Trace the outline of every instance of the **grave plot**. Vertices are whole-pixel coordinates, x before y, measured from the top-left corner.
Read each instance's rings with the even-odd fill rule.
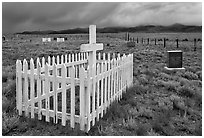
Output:
[[[125,55],[105,53],[96,55],[96,51],[103,49],[103,43],[96,43],[96,26],[92,24],[89,28],[90,35],[89,36],[89,44],[82,44],[80,48],[81,53],[76,54],[62,55],[60,60],[59,55],[57,58],[48,56],[45,63],[45,58],[37,58],[37,64],[34,64],[34,60],[32,58],[29,63],[24,59],[23,63],[18,59],[16,63],[16,84],[17,88],[16,95],[16,104],[19,115],[25,114],[26,117],[37,118],[41,121],[44,116],[46,122],[60,123],[64,126],[69,122],[71,128],[75,128],[76,123],[80,125],[80,130],[88,132],[95,123],[97,121],[106,113],[108,107],[115,101],[119,101],[122,97],[122,93],[124,93],[128,87],[132,86],[133,80],[133,54]]]

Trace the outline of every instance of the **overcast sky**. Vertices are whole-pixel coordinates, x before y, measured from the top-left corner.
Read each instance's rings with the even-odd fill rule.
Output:
[[[84,3],[80,2],[76,3],[71,2],[63,3],[51,3],[18,2],[20,3],[3,2],[2,7],[2,29],[3,33],[12,33],[25,31],[40,30],[61,30],[70,28],[83,27],[87,27],[91,24],[97,25],[97,27],[120,26],[131,26],[146,25],[150,24],[155,25],[170,25],[175,23],[179,23],[189,25],[202,25],[202,2],[192,3],[177,3],[179,2],[170,3],[162,2],[164,3],[152,2],[153,3],[147,2],[144,3],[140,2],[135,2],[123,3],[119,2],[115,3]]]

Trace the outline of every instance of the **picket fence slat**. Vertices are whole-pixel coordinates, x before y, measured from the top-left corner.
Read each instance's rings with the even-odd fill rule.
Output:
[[[30,77],[30,87],[31,85],[30,90],[31,104],[31,118],[34,118],[34,82],[35,84],[34,75],[34,62],[32,58],[31,57],[30,64],[30,68],[31,72]]]
[[[105,61],[105,68],[104,66],[105,71],[104,69],[105,75],[104,74],[105,78],[104,82],[105,80],[104,92],[105,96],[104,99],[104,103],[105,113],[106,115],[107,107],[107,73],[106,75],[107,69],[107,61]]]
[[[37,57],[36,67],[32,58],[30,60],[30,69],[28,69],[28,62],[24,59],[22,64],[20,60],[17,60],[16,65],[16,93],[17,110],[21,116],[24,110],[27,117],[31,114],[30,118],[35,118],[35,114],[37,114],[39,120],[42,120],[42,116],[45,116],[45,121],[50,123],[50,117],[53,118],[53,123],[58,123],[58,120],[61,119],[61,125],[65,126],[67,120],[70,120],[70,126],[75,129],[75,123],[80,123],[80,130],[88,132],[95,123],[96,119],[98,122],[101,116],[101,119],[107,111],[108,107],[115,101],[119,101],[122,97],[123,92],[125,92],[126,88],[131,86],[133,79],[133,54],[126,55],[98,53],[96,56],[99,62],[89,67],[88,60],[89,56],[88,52],[82,52],[84,53],[69,54],[58,56],[48,56],[47,61],[43,56],[41,61]],[[79,109],[75,104],[76,85],[79,89]],[[70,96],[70,103],[66,103],[68,101],[67,91]],[[76,109],[79,111],[79,115],[74,114]],[[68,114],[68,104],[70,109]]]
[[[66,124],[66,107],[67,109],[66,100],[66,69],[65,64],[62,68],[62,79],[63,77],[62,82],[62,125],[65,126]]]
[[[17,94],[16,95],[16,103],[19,115],[22,115],[22,97],[23,99],[22,93],[23,95],[22,90],[22,71],[21,73],[22,68],[22,64],[20,60],[17,60],[16,65],[16,69],[17,73],[16,74],[16,87],[17,85],[16,90]]]
[[[37,61],[37,97],[39,98],[38,105],[39,110],[38,111],[38,119],[41,120],[42,119],[41,110],[42,106],[41,108],[42,104],[41,99],[41,82],[40,78],[41,72],[41,65],[39,59]]]
[[[99,117],[98,119],[99,115],[98,117],[99,110],[98,112],[99,104],[99,64],[96,64],[96,118],[98,122]]]
[[[24,58],[23,65],[23,69],[24,75],[23,73],[24,77],[24,98],[23,96],[24,100],[24,104],[26,105],[25,110],[25,116],[29,117],[27,116],[29,115],[28,108],[28,73],[27,75],[28,69],[28,64],[26,60]]]
[[[104,105],[103,98],[104,100],[103,96],[104,98],[103,92],[104,94],[103,86],[104,88],[104,81],[103,83],[104,77],[104,67],[102,62],[101,67],[101,91],[100,89],[101,95],[101,105],[102,109],[101,114],[101,119],[103,116],[103,111]]]
[[[55,57],[53,60],[53,81],[54,79],[53,84],[53,102],[54,114],[57,115],[58,108],[57,99],[58,101],[57,97],[57,93],[58,95],[57,91],[58,87],[57,78],[57,70],[55,60],[54,61]],[[53,119],[54,123],[56,123],[58,122],[58,116],[57,116]],[[62,126],[64,122],[62,120]],[[63,85],[62,83],[62,86],[64,89]]]
[[[48,85],[49,85],[48,70],[48,65],[46,62],[45,67],[45,84],[44,89],[46,100],[45,100],[46,114],[46,122],[49,122],[50,121],[49,114],[49,89]]]
[[[71,124],[70,124],[73,129],[75,126],[75,122],[74,118],[75,114],[75,86],[74,81],[75,73],[75,69],[73,65],[70,69],[71,69],[71,77],[70,75],[71,79],[71,100],[70,98],[71,102]]]
[[[80,130],[82,130],[82,132],[85,128],[85,121],[84,123],[85,119],[84,121],[85,113],[85,97],[86,99],[85,95],[85,93],[84,89],[85,91],[84,87],[85,75],[84,77],[85,72],[84,68],[80,68]]]
[[[94,64],[92,67],[92,68],[91,72],[92,70],[92,75],[91,75],[93,79],[93,84],[92,82],[93,86],[92,97],[92,115],[93,117],[92,122],[92,126],[96,125],[95,124],[95,115],[96,117],[95,110],[95,98],[96,84],[96,80],[95,73],[96,75],[95,71],[96,73],[96,68]]]
[[[86,109],[87,122],[86,131],[87,133],[90,129],[90,120],[91,122],[90,115],[91,104],[90,101],[90,97],[93,90],[94,89],[90,89],[92,88],[92,84],[93,84],[91,81],[91,74],[90,69],[88,66],[87,73],[87,88],[85,89],[86,91],[85,92],[87,101],[86,99],[86,101],[88,103],[84,104],[87,106],[85,107]]]

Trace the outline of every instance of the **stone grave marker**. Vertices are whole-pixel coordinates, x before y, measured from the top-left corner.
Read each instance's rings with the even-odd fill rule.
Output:
[[[167,51],[167,67],[165,67],[166,69],[171,70],[177,70],[186,69],[182,67],[183,53],[181,50],[175,50],[173,51]]]

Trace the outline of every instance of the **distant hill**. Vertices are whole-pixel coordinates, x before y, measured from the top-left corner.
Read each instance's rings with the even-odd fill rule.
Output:
[[[128,32],[144,32],[148,33],[171,32],[202,32],[202,26],[194,26],[184,25],[176,23],[177,24],[175,24],[168,26],[163,26],[147,25],[143,26],[129,27],[113,27],[97,28],[97,32],[100,33],[111,33]],[[88,33],[88,28],[74,28],[76,29],[71,29],[55,31],[51,30],[43,31],[25,31],[21,33],[16,33],[19,34],[77,34]]]

